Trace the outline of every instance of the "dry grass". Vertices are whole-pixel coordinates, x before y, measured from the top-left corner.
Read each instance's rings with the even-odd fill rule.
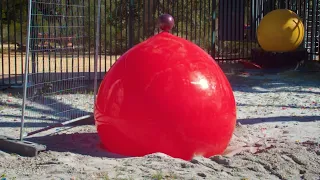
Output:
[[[77,57],[75,54],[73,58],[70,54],[67,58],[64,54],[60,56],[59,54],[55,57],[53,53],[49,56],[49,52],[44,54],[45,55],[39,54],[34,63],[36,64],[37,70],[38,73],[49,72],[94,72],[94,55],[81,56]],[[12,52],[10,54],[6,54],[0,55],[0,75],[17,74],[23,74],[24,70],[25,62],[25,55],[20,53],[16,53]],[[102,59],[98,61],[98,72],[106,72],[116,60],[120,56],[107,56],[103,55],[99,57]],[[31,57],[29,60],[29,73],[32,69]]]

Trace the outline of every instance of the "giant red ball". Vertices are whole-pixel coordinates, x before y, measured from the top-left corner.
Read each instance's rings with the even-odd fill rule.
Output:
[[[236,105],[232,89],[225,75],[212,57],[196,45],[182,38],[173,35],[166,31],[164,31],[135,46],[121,56],[107,73],[101,83],[97,96],[94,113],[97,130],[101,141],[105,148],[110,152],[128,156],[142,156],[153,153],[160,152],[178,158],[189,160],[195,155],[200,155],[207,157],[223,153],[228,145],[234,131],[236,120]]]

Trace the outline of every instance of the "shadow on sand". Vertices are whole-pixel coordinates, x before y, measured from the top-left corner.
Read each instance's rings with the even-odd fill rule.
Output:
[[[50,151],[60,152],[65,153],[71,152],[77,154],[96,157],[120,158],[128,158],[128,157],[116,154],[111,153],[105,150],[102,145],[100,141],[99,137],[97,133],[76,133],[72,134],[60,134],[47,136],[37,137],[32,137],[25,140],[41,144],[47,146],[47,150]]]
[[[275,117],[271,117],[255,118],[243,119],[239,119],[236,121],[244,125],[250,125],[262,123],[280,122],[290,122],[294,121],[299,122],[307,122],[320,121],[320,116],[303,116],[305,117],[299,116],[279,116]]]
[[[227,74],[227,77],[234,91],[256,93],[262,93],[275,92],[273,93],[282,92],[290,92],[303,93],[320,94],[320,92],[316,92],[305,90],[293,90],[289,87],[300,87],[312,89],[313,88],[318,88],[320,85],[320,72],[312,72],[308,73],[296,71],[292,71],[279,73],[262,73],[258,71],[249,71],[243,75]]]

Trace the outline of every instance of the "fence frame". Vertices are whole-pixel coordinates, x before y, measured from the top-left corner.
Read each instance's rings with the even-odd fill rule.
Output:
[[[30,75],[29,71],[30,55],[30,50],[36,50],[31,47],[31,40],[32,38],[31,33],[31,29],[36,25],[32,23],[34,21],[32,16],[34,8],[32,3],[40,3],[36,0],[29,0],[28,11],[28,16],[27,39],[27,44],[25,60],[25,70],[23,76],[24,78],[23,85],[22,111],[20,129],[20,134],[19,138],[21,142],[26,137],[37,134],[41,132],[46,131],[50,129],[63,126],[80,121],[86,119],[92,119],[93,114],[85,115],[67,120],[59,123],[55,123],[48,126],[44,126],[37,130],[32,132],[26,133],[25,121],[26,113],[26,104],[28,96],[29,80],[28,76]],[[95,41],[96,49],[95,47],[94,66],[94,88],[93,86],[94,92],[93,97],[95,103],[96,94],[98,85],[97,84],[97,69],[99,54],[99,44],[100,40],[99,36],[96,36]],[[97,24],[95,29],[97,34],[100,34],[99,30],[100,24],[100,11],[98,11],[96,17]],[[32,74],[37,74],[36,70],[32,67]],[[101,0],[98,0],[98,9],[101,5]],[[31,56],[33,62],[35,59],[34,54]],[[41,82],[45,84],[45,81]],[[41,52],[46,50],[40,51]],[[33,44],[34,47],[34,41]],[[34,65],[34,63],[31,64]]]
[[[24,64],[25,69],[24,74],[23,88],[23,92],[22,111],[21,120],[20,135],[20,141],[23,141],[24,131],[25,116],[26,106],[27,96],[28,78],[29,62],[30,44],[31,25],[32,18],[31,20],[32,8],[32,0],[29,0],[28,9],[28,18],[27,37],[26,51],[25,62],[25,66]]]
[[[101,0],[96,0],[98,1],[97,5],[99,10],[97,11],[96,24],[96,29],[95,46],[95,52],[94,69],[94,105],[96,102],[96,98],[98,87],[98,65],[100,41],[100,29],[101,13],[100,8],[101,10]]]

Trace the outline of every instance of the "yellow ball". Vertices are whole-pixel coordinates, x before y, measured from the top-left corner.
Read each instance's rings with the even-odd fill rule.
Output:
[[[259,25],[257,31],[257,36],[258,42],[263,50],[267,51],[278,52],[284,52],[293,51],[297,49],[303,41],[304,37],[304,27],[303,23],[301,19],[297,14],[290,10],[286,9],[278,9],[270,12],[265,16],[264,16]]]

